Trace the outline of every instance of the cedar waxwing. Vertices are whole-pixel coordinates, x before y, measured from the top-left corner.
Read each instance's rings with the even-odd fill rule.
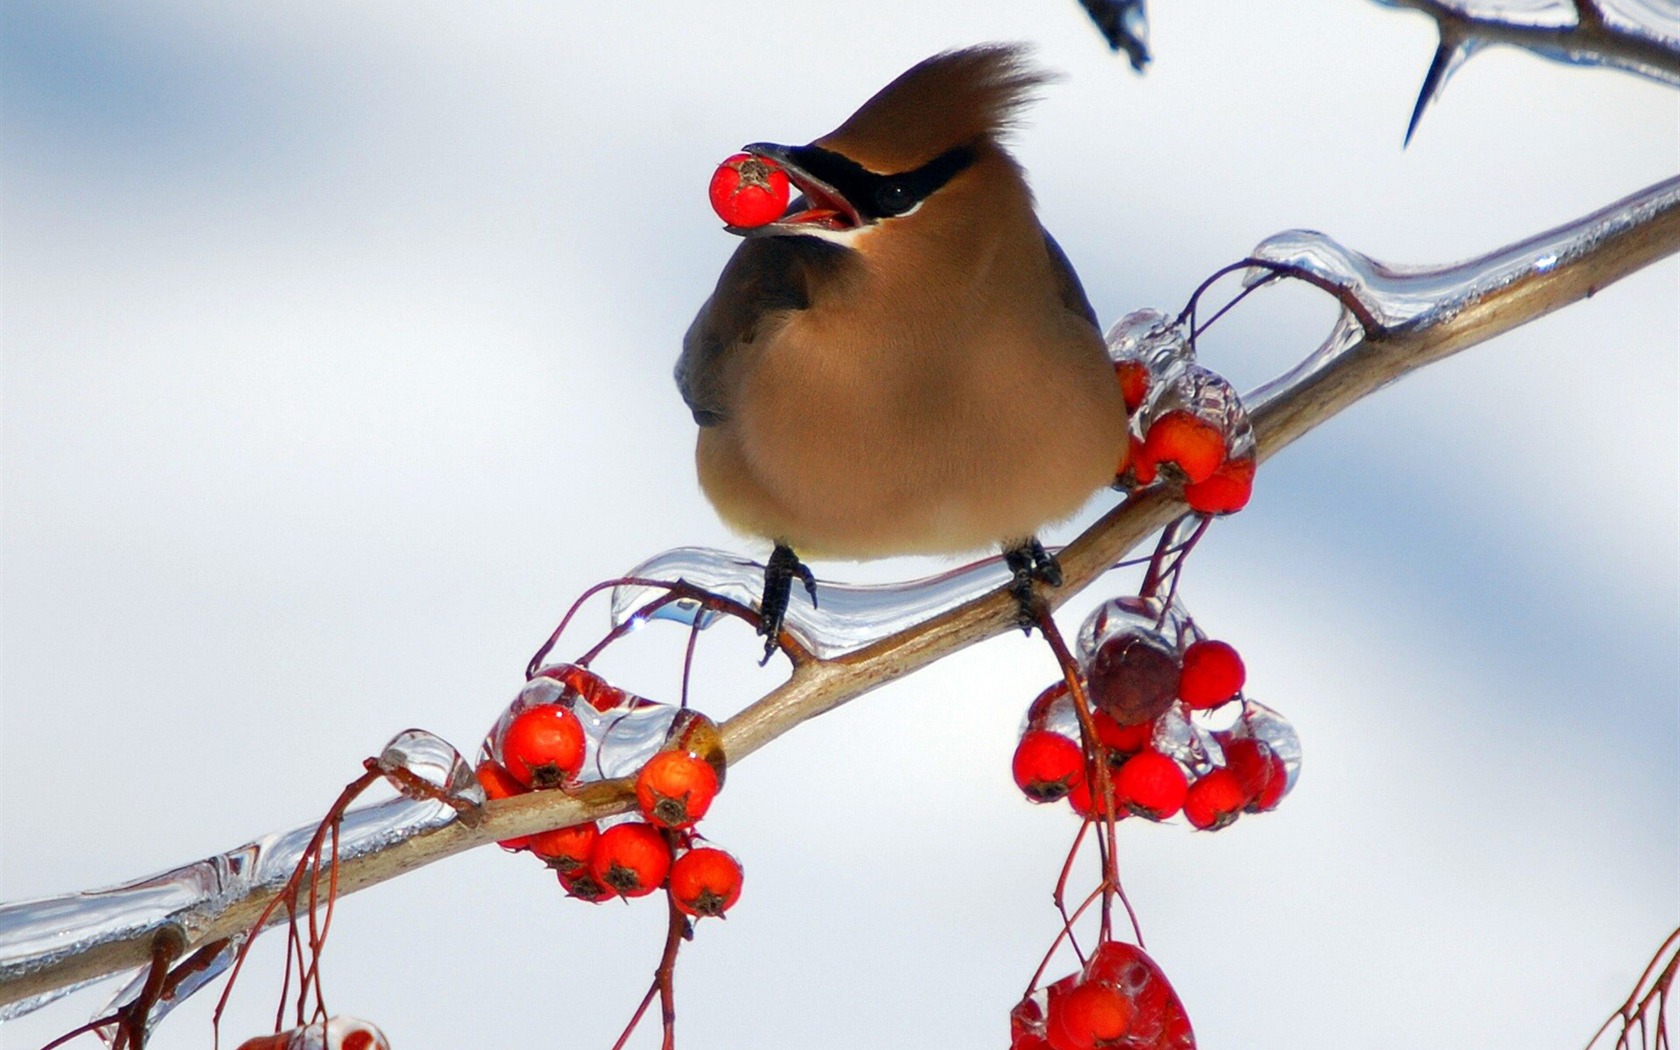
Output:
[[[1035,578],[1056,586],[1061,571],[1034,538],[1041,526],[1070,517],[1095,491],[1113,481],[1127,446],[1127,412],[1092,308],[1065,255],[1039,222],[1022,171],[999,138],[1043,76],[1015,46],[987,45],[935,55],[900,75],[835,130],[806,146],[748,145],[745,152],[777,162],[801,194],[773,224],[729,231],[744,237],[686,335],[675,379],[700,428],[696,457],[700,485],[726,524],[774,542],[761,609],[769,656],[795,575],[816,598],[812,576],[795,554],[860,560],[891,555],[960,553],[1002,544],[1025,615]]]

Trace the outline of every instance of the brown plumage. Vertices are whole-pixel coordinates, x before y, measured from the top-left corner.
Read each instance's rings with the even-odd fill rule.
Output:
[[[780,221],[747,234],[685,337],[677,381],[701,428],[696,459],[701,486],[726,523],[808,555],[858,559],[909,553],[956,553],[998,544],[1018,549],[1043,526],[1072,515],[1092,493],[1112,480],[1125,450],[1125,409],[1090,306],[1068,261],[1038,222],[1022,172],[998,139],[1031,90],[1045,80],[1013,47],[989,46],[935,55],[894,80],[835,130],[805,147],[748,146],[782,163],[805,196]]]

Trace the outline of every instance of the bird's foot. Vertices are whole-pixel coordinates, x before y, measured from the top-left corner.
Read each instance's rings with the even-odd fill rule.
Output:
[[[1042,604],[1035,591],[1035,583],[1040,582],[1053,587],[1061,586],[1063,578],[1059,563],[1041,544],[1035,537],[1004,550],[1005,563],[1013,573],[1009,588],[1018,605],[1017,621],[1025,633],[1029,634],[1038,621]]]
[[[760,665],[767,663],[776,650],[791,595],[792,582],[796,577],[801,581],[815,608],[817,603],[816,582],[811,570],[799,560],[794,551],[787,544],[777,543],[766,564],[763,593],[760,605],[760,618],[758,633],[766,638],[765,653]]]

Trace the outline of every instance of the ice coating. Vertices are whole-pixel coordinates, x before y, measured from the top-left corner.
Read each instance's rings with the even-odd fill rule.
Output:
[[[484,756],[500,761],[502,739],[515,716],[530,707],[553,704],[569,707],[579,719],[585,732],[585,760],[578,778],[582,783],[631,775],[664,745],[678,710],[675,706],[659,704],[611,686],[590,671],[571,664],[553,664],[540,669],[503,712],[485,741]]]
[[[1467,307],[1490,294],[1522,280],[1545,273],[1594,249],[1608,238],[1650,222],[1654,217],[1680,206],[1680,178],[1670,178],[1573,222],[1472,260],[1438,267],[1398,267],[1377,262],[1316,231],[1290,230],[1267,238],[1250,253],[1256,258],[1301,269],[1343,290],[1376,329],[1424,328],[1449,321]],[[1345,310],[1325,344],[1294,368],[1245,396],[1252,409],[1307,379],[1362,342],[1366,321]],[[1271,272],[1258,267],[1250,271],[1247,284],[1272,278]]]
[[[1179,701],[1159,717],[1155,724],[1151,744],[1154,749],[1173,758],[1196,779],[1215,769],[1226,765],[1223,749],[1202,720],[1194,717]]]
[[[313,823],[269,835],[220,855],[146,878],[106,889],[0,905],[0,988],[70,957],[91,951],[103,944],[129,942],[172,926],[185,933],[189,948],[195,948],[227,906],[262,890],[276,891],[290,876],[318,827]],[[438,801],[397,798],[349,810],[340,829],[340,859],[352,859],[448,824],[455,818],[455,810]],[[8,1003],[4,1017],[21,1016],[58,996],[44,995]]]
[[[1680,85],[1674,58],[1680,51],[1680,5],[1653,0],[1594,0],[1592,5],[1603,21],[1602,30],[1581,29],[1577,0],[1375,0],[1387,7],[1419,9],[1437,20],[1453,19],[1453,35],[1463,35],[1470,52],[1488,43],[1509,43],[1555,61],[1586,66],[1600,65],[1637,73],[1667,84]],[[1437,74],[1433,69],[1424,94],[1433,98],[1457,64]],[[1462,45],[1447,50],[1468,53]],[[1420,112],[1428,100],[1420,99]]]
[[[815,655],[825,659],[851,652],[1002,587],[1012,576],[999,556],[914,581],[880,585],[857,585],[818,580],[816,608],[802,587],[793,587],[784,628]],[[746,558],[716,549],[685,547],[668,550],[631,570],[629,577],[673,582],[679,580],[755,608],[763,585],[764,565]],[[657,588],[624,584],[613,591],[612,620],[615,626],[634,620],[641,608],[665,592]],[[648,616],[692,625],[698,616],[702,629],[716,618],[692,602],[673,602]]]
[[[1152,421],[1171,411],[1188,411],[1199,419],[1215,424],[1226,439],[1226,459],[1240,459],[1253,453],[1255,442],[1251,421],[1242,401],[1232,385],[1217,373],[1198,364],[1188,363],[1164,382],[1155,384],[1142,410],[1133,424],[1142,427],[1144,421]]]
[[[1233,739],[1252,737],[1265,743],[1284,764],[1287,776],[1285,792],[1292,790],[1298,780],[1302,758],[1302,752],[1298,736],[1291,723],[1278,712],[1256,701],[1245,697],[1242,702],[1242,711],[1231,733]]]
[[[397,735],[386,745],[377,761],[379,769],[388,774],[402,769],[429,785],[444,797],[480,807],[486,800],[486,794],[470,767],[454,747],[436,735],[422,729],[408,729]],[[406,792],[406,786],[399,780],[393,780],[393,785]]]
[[[1175,362],[1191,360],[1192,355],[1184,329],[1159,310],[1141,309],[1127,314],[1111,326],[1105,336],[1106,347],[1111,361],[1137,360],[1146,365],[1152,373],[1159,373]]]
[[[1095,608],[1081,625],[1076,642],[1077,652],[1082,664],[1087,664],[1093,659],[1103,642],[1123,632],[1128,631],[1159,639],[1161,644],[1173,649],[1178,649],[1177,639],[1193,637],[1189,612],[1176,596],[1169,607],[1157,599],[1149,599],[1133,596],[1110,598]]]
[[[246,937],[229,938],[203,967],[187,975],[167,994],[154,1003],[148,1015],[146,1027],[148,1034],[177,1006],[227,970],[233,963]],[[148,968],[141,968],[96,1015],[96,1019],[113,1015],[118,1008],[135,1001],[148,980]],[[117,1030],[113,1024],[97,1029],[98,1036],[108,1045],[114,1044]]]

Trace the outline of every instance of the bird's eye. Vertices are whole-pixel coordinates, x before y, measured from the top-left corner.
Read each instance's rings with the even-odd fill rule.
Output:
[[[877,205],[882,213],[888,215],[895,215],[908,209],[915,203],[913,191],[901,181],[887,181],[878,190],[876,196]]]

